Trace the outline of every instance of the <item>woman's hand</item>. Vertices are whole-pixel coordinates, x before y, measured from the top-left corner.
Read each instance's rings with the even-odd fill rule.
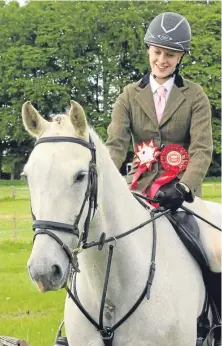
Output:
[[[159,200],[158,201],[160,205],[167,209],[172,209],[170,210],[174,212],[179,208],[180,208],[183,203],[186,199],[188,193],[183,185],[179,183],[176,183],[176,184],[168,188],[165,192],[159,191],[156,193],[155,198]]]

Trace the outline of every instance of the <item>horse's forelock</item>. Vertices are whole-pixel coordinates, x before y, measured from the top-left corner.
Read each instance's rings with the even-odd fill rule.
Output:
[[[75,135],[75,130],[68,116],[68,114],[60,113],[62,114],[51,114],[50,117],[50,125],[44,135],[49,136],[60,135],[64,136],[68,136]],[[61,131],[61,135],[60,133]]]
[[[53,123],[54,122],[55,122],[59,124],[62,122],[60,121],[68,121],[68,114],[64,114],[63,113],[59,114],[51,114],[50,117]]]
[[[64,113],[60,113],[58,114],[51,114],[50,117],[51,122],[50,120],[51,125],[47,132],[44,136],[48,136],[55,135],[53,134],[59,135],[61,130],[61,135],[65,136],[69,136],[71,135],[75,136],[74,129],[72,124],[70,121],[68,114]],[[108,149],[106,147],[102,140],[98,134],[92,127],[88,125],[88,130],[91,138],[94,143],[96,148],[97,162],[97,167],[100,172],[100,165],[104,166],[105,162],[109,163],[106,159],[111,160]],[[70,133],[70,129],[72,132],[74,133]],[[67,129],[67,134],[66,132]]]

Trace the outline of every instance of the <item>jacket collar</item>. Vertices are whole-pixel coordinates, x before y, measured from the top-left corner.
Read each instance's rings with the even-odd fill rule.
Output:
[[[137,101],[146,114],[157,127],[160,127],[166,123],[171,117],[182,103],[186,99],[182,91],[188,88],[188,86],[186,82],[180,75],[176,75],[173,86],[170,93],[164,112],[161,122],[158,124],[152,91],[149,82],[149,74],[146,74],[140,81],[136,83],[136,88],[139,92],[136,97]]]
[[[186,84],[183,78],[178,74],[175,77],[174,84],[179,88],[183,88],[185,85]],[[145,75],[144,76],[139,82],[138,87],[142,89],[146,87],[149,83],[149,73]]]

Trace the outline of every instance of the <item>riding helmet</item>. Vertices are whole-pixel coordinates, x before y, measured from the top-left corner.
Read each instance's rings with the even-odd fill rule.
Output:
[[[177,13],[169,12],[164,13],[160,14],[153,19],[149,26],[145,35],[144,42],[147,46],[152,45],[160,47],[167,48],[177,51],[186,52],[184,53],[189,53],[190,44],[191,38],[191,29],[189,24],[185,17]]]

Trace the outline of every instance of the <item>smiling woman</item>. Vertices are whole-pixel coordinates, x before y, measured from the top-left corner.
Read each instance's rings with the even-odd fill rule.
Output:
[[[112,114],[112,120],[108,128],[108,137],[107,146],[114,162],[119,170],[125,159],[131,137],[133,141],[135,153],[135,158],[140,154],[139,149],[142,143],[149,147],[152,141],[154,148],[158,149],[161,160],[157,160],[148,166],[148,170],[143,168],[134,161],[132,167],[126,179],[132,189],[136,188],[151,197],[158,197],[162,206],[166,206],[175,211],[185,201],[193,203],[195,196],[201,196],[201,184],[210,164],[212,151],[211,111],[208,99],[200,86],[181,77],[179,73],[179,69],[183,56],[190,51],[191,31],[188,21],[180,13],[166,12],[155,17],[150,24],[145,35],[144,40],[148,55],[151,73],[136,83],[130,84],[124,88],[123,92],[116,101]],[[165,157],[160,152],[163,147],[168,145],[172,148],[171,152],[177,152],[178,162],[171,162],[172,154]],[[165,166],[170,164],[174,169],[163,179]],[[158,192],[162,189],[165,193],[165,197]]]
[[[205,210],[205,214],[209,216],[209,211],[201,198],[202,194],[201,190],[202,182],[210,165],[213,147],[212,139],[211,108],[208,99],[201,86],[191,81],[182,78],[179,72],[179,68],[184,55],[190,51],[191,35],[191,29],[187,19],[178,13],[166,12],[159,15],[152,20],[144,37],[144,41],[148,54],[151,73],[138,82],[127,85],[115,103],[112,114],[112,120],[108,128],[108,136],[107,145],[110,155],[119,170],[125,159],[131,138],[133,143],[135,154],[131,170],[126,177],[127,182],[132,190],[136,189],[149,197],[158,199],[160,205],[175,211],[185,202],[191,203],[190,208],[198,214]],[[219,232],[210,229],[214,246],[215,258],[217,264],[214,268],[215,272],[221,270],[220,261],[221,249]],[[146,150],[152,153],[151,157],[145,157]]]
[[[164,84],[167,79],[167,76],[172,76],[183,55],[183,52],[176,52],[178,51],[162,48],[160,47],[150,46],[147,51],[149,56],[150,66],[151,67],[153,76],[155,76],[155,80],[161,85]]]
[[[191,34],[191,28],[186,18],[177,13],[166,12],[158,15],[151,21],[144,38],[144,42],[148,55],[151,72],[136,83],[127,85],[117,99],[112,112],[112,119],[108,129],[107,147],[116,166],[119,170],[126,157],[130,141],[132,140],[135,154],[131,169],[126,176],[126,180],[131,189],[141,192],[150,199],[155,199],[158,203],[152,203],[155,208],[159,205],[174,212],[185,202],[190,203],[190,209],[198,214],[203,212],[213,220],[212,214],[201,198],[202,194],[201,189],[203,180],[211,162],[213,146],[212,140],[211,109],[209,101],[201,86],[182,77],[179,72],[181,62],[186,53],[190,52]],[[220,232],[208,226],[206,232],[210,237],[210,241],[212,248],[211,269],[216,272],[221,272],[221,239]],[[218,310],[220,314],[220,285],[216,285],[218,298]],[[221,339],[219,333],[216,337],[215,345],[221,345]],[[146,155],[149,151],[150,155]]]

